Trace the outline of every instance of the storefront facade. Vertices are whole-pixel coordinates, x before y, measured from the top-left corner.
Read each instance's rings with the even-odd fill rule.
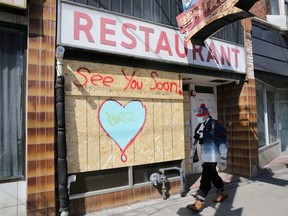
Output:
[[[65,47],[63,66],[63,75],[65,79],[65,112],[67,155],[67,176],[76,176],[70,186],[70,211],[74,214],[78,214],[145,200],[162,196],[165,200],[170,194],[181,194],[183,187],[180,176],[179,169],[186,177],[200,170],[193,168],[189,160],[191,140],[196,123],[194,116],[195,110],[201,102],[205,102],[211,111],[212,116],[219,119],[226,126],[229,133],[230,152],[228,162],[230,172],[247,176],[255,176],[258,161],[256,111],[255,84],[253,74],[253,66],[247,57],[247,52],[244,48],[245,35],[243,30],[243,44],[236,44],[214,38],[206,40],[207,48],[185,42],[175,27],[147,21],[81,4],[62,1],[59,10],[57,45]],[[159,172],[167,168],[169,181],[164,196],[162,189],[162,183],[156,186],[151,183],[152,174]]]
[[[7,34],[1,45],[1,54],[10,58],[2,49],[6,44],[16,44],[13,51],[15,58],[13,63],[1,62],[11,67],[8,72],[1,68],[4,91],[2,113],[3,131],[12,125],[14,129],[9,137],[18,137],[14,142],[17,157],[5,159],[1,156],[1,166],[13,165],[12,161],[18,161],[12,174],[7,171],[1,173],[0,188],[1,192],[1,212],[17,215],[57,215],[61,206],[59,199],[69,199],[69,211],[72,215],[91,212],[155,198],[163,198],[162,184],[155,186],[150,181],[151,175],[164,169],[169,181],[166,186],[166,195],[181,194],[183,187],[180,176],[181,172],[187,178],[198,170],[189,163],[191,140],[195,126],[194,111],[202,100],[207,104],[213,116],[226,126],[229,135],[228,172],[251,177],[257,175],[258,157],[256,95],[252,53],[252,45],[250,37],[251,23],[249,19],[237,24],[233,34],[222,32],[217,33],[223,39],[209,38],[206,44],[208,48],[190,44],[185,44],[175,25],[175,18],[179,12],[179,7],[172,7],[175,1],[160,5],[151,1],[141,1],[140,10],[137,4],[123,4],[123,1],[96,1],[87,5],[87,1],[34,1],[30,0],[25,9],[11,9],[9,5],[4,14],[1,10],[1,32]],[[65,50],[63,64],[65,102],[65,152],[59,152],[59,126],[57,120],[56,101],[58,100],[55,90],[58,73],[56,69],[55,52],[57,46],[63,46]],[[76,176],[68,186],[68,196],[61,194],[62,168],[59,164],[59,153],[67,155],[67,177]],[[13,124],[8,116],[17,117]],[[106,6],[115,9],[116,13],[108,10]],[[139,13],[131,14],[131,8]],[[18,107],[15,113],[11,107]],[[10,73],[17,77],[6,76]],[[99,9],[99,4],[106,9]],[[11,89],[18,89],[14,93]]]
[[[285,31],[281,31],[277,26],[256,19],[253,23],[252,34],[253,54],[256,82],[257,107],[258,119],[258,128],[259,160],[259,164],[261,167],[282,154],[287,154],[288,149],[287,124],[287,113],[288,109],[287,105],[288,97],[287,85],[288,77],[287,69],[288,65],[287,57],[288,51],[287,41],[287,36],[285,36]],[[266,52],[268,48],[270,52]]]

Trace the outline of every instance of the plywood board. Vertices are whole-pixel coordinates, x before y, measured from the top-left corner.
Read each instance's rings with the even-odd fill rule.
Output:
[[[125,93],[125,97],[150,98],[177,99],[183,99],[182,88],[182,81],[181,74],[177,73],[169,73],[162,71],[136,68],[95,63],[90,63],[78,61],[66,61],[64,63],[65,89],[65,93],[74,95],[105,96],[122,97]]]
[[[109,96],[97,95],[97,91],[90,92],[76,91],[72,90],[65,97],[66,130],[68,169],[69,173],[83,172],[146,164],[183,159],[185,158],[183,111],[183,101],[179,99],[159,98],[152,94],[148,97],[133,97],[125,91],[116,96]],[[174,77],[169,72],[165,72],[162,76],[169,80]],[[104,69],[107,65],[98,65]]]

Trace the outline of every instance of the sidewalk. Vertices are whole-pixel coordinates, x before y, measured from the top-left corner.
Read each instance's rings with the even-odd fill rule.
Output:
[[[159,199],[134,204],[117,208],[105,210],[98,212],[86,214],[88,216],[167,216],[186,216],[190,215],[217,216],[275,216],[273,215],[282,216],[287,215],[288,209],[287,201],[288,197],[288,155],[283,155],[273,161],[264,167],[263,168],[265,169],[260,176],[255,179],[249,179],[226,174],[221,174],[226,184],[226,188],[228,192],[229,196],[224,202],[215,204],[212,200],[216,194],[216,190],[212,189],[205,201],[205,207],[203,211],[199,213],[195,213],[184,207],[187,205],[194,202],[194,198],[187,194],[186,198],[179,195],[175,195],[168,198],[167,200]],[[195,189],[199,186],[195,183]]]

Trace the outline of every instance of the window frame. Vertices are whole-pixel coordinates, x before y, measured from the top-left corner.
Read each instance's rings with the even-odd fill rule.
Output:
[[[266,0],[266,13],[269,15],[280,15],[280,7],[279,0],[270,0]],[[274,5],[276,2],[277,1],[277,12],[274,13],[273,11]],[[269,7],[269,12],[268,10]]]
[[[150,175],[155,172],[160,173],[159,169],[171,167],[177,167],[183,169],[183,160],[176,160],[172,161],[168,161],[157,163],[146,164],[130,166],[126,167],[120,167],[111,169],[103,170],[90,171],[83,175],[81,172],[77,173],[70,173],[67,175],[75,175],[78,180],[80,176],[89,175],[95,175],[93,176],[101,175],[101,173],[109,173],[113,175],[114,172],[120,171],[124,173],[125,171],[127,174],[127,184],[122,186],[110,187],[105,188],[96,190],[90,190],[87,188],[88,191],[84,191],[76,193],[71,191],[71,199],[75,199],[80,198],[87,196],[97,195],[105,193],[115,192],[125,190],[132,189],[138,187],[147,185],[151,185],[150,179],[146,181],[139,182],[137,179],[141,179],[142,176],[145,175],[150,178]],[[174,170],[165,172],[165,176],[170,180],[180,179],[180,174],[178,170]],[[77,180],[76,182],[71,184],[71,187],[77,187]],[[108,176],[103,176],[102,182]],[[137,173],[138,169],[138,173],[142,170],[141,176]],[[86,179],[81,179],[82,183]],[[117,181],[116,177],[114,181]]]
[[[10,30],[15,30],[22,34],[23,34],[23,38],[22,44],[23,42],[22,59],[23,68],[22,73],[22,81],[21,79],[22,84],[21,93],[22,91],[21,98],[21,104],[20,102],[21,110],[22,121],[21,124],[21,152],[22,150],[21,167],[22,165],[21,171],[18,175],[0,178],[0,184],[3,183],[15,182],[21,180],[25,180],[26,178],[26,168],[27,170],[26,163],[26,132],[25,134],[26,128],[26,80],[27,74],[26,76],[27,68],[27,27],[28,26],[15,23],[11,23],[5,22],[0,20],[0,26],[4,28],[6,28]],[[16,129],[17,131],[18,133],[18,129]]]
[[[271,142],[270,141],[271,137],[270,136],[270,127],[268,127],[272,124],[269,122],[269,115],[271,115],[272,114],[268,113],[268,98],[267,91],[270,91],[270,93],[272,88],[274,95],[273,104],[274,102],[274,111],[275,111],[273,119],[276,121],[273,124],[279,125],[278,124],[278,120],[277,115],[278,117],[277,100],[277,88],[270,85],[260,80],[256,79],[256,86],[259,85],[263,86],[262,87],[261,90],[263,99],[262,104],[256,104],[257,108],[258,117],[263,114],[264,115],[260,117],[264,119],[264,127],[265,145],[259,145],[259,125],[257,126],[258,132],[258,148],[260,148],[268,146],[273,144],[279,141],[279,131],[277,127],[276,130],[276,140]],[[262,106],[263,108],[263,113],[258,113],[259,109],[258,110],[258,106]],[[258,97],[257,94],[257,86],[256,89],[256,97]]]

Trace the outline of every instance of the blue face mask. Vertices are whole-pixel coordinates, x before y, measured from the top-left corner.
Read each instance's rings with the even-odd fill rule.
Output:
[[[204,117],[203,116],[201,117],[197,117],[197,122],[200,123],[204,123]]]

